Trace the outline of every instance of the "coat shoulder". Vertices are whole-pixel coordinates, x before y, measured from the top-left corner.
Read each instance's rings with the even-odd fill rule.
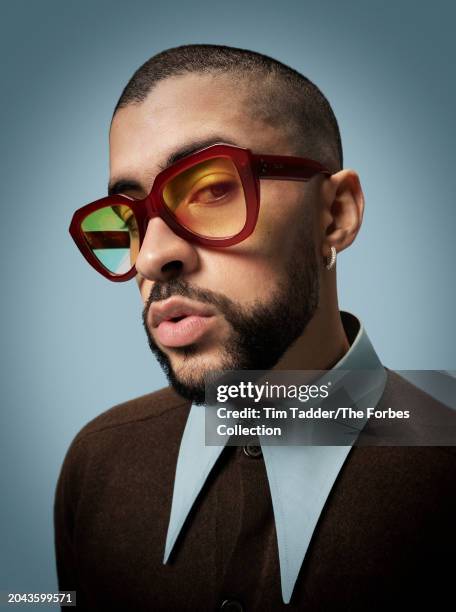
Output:
[[[106,410],[91,420],[79,430],[74,439],[74,444],[92,435],[92,434],[101,432],[105,430],[118,428],[126,425],[159,418],[174,411],[184,409],[190,406],[190,402],[179,395],[170,387],[164,388],[118,404]]]
[[[416,386],[392,370],[386,368],[387,378],[383,393],[376,407],[379,411],[391,408],[398,411],[408,410],[412,418],[399,420],[395,423],[395,433],[400,438],[402,433],[405,440],[409,441],[395,447],[395,450],[409,456],[414,446],[415,450],[422,448],[423,457],[426,453],[425,449],[432,450],[431,456],[442,459],[445,455],[453,465],[456,457],[456,447],[453,443],[451,435],[445,435],[443,439],[451,441],[444,442],[440,445],[436,444],[434,440],[436,431],[441,431],[445,424],[452,429],[456,424],[456,414],[454,410]],[[365,432],[379,431],[382,436],[381,421],[377,424],[374,419],[370,419]],[[364,439],[362,433],[359,440]],[[366,446],[372,446],[368,441]]]

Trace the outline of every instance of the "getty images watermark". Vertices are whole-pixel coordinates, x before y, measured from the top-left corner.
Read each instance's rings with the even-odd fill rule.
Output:
[[[287,371],[234,371],[214,372],[206,382],[206,399],[205,408],[207,445],[244,445],[258,436],[262,445],[409,445],[456,445],[456,407],[424,393],[410,391],[410,395],[395,400],[386,387],[387,375],[383,367],[371,370]],[[445,392],[435,395],[456,398],[456,379],[450,377],[450,381],[442,379],[440,386],[446,385]],[[448,385],[452,386],[453,394],[448,392]],[[419,371],[413,371],[416,378]]]

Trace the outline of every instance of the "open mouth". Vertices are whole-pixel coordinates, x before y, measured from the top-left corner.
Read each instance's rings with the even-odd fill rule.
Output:
[[[156,328],[156,333],[158,341],[163,345],[167,347],[183,347],[194,343],[201,339],[210,329],[215,321],[216,317],[212,315],[208,316],[192,315],[179,315],[169,319],[161,321]]]
[[[208,304],[199,303],[180,296],[172,296],[166,300],[152,304],[149,315],[149,321],[158,341],[165,347],[182,347],[197,342],[211,329],[217,319],[214,307]]]
[[[188,316],[189,315],[179,315],[181,316],[177,316],[170,319],[168,320],[174,323],[178,322],[182,320]]]

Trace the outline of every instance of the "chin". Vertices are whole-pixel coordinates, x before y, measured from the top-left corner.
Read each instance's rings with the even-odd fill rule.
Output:
[[[230,369],[231,367],[224,358],[221,350],[214,347],[203,348],[196,345],[190,345],[187,347],[183,347],[169,355],[170,363],[176,377],[183,380],[193,380],[200,379],[204,381],[204,377],[208,372],[226,369]]]
[[[195,403],[204,403],[204,395],[206,376],[212,372],[217,371],[236,368],[234,364],[228,364],[224,359],[221,350],[213,349],[204,351],[200,350],[195,345],[191,345],[179,350],[177,355],[173,349],[173,354],[169,354],[169,358],[170,368],[168,378],[170,383],[177,392],[184,397],[191,400]]]

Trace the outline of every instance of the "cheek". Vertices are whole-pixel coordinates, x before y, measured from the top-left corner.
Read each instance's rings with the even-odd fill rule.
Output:
[[[147,302],[154,283],[152,281],[144,279],[138,275],[135,278],[135,279],[139,289],[140,294],[143,304]]]
[[[198,249],[201,268],[195,281],[214,291],[222,293],[231,299],[244,304],[268,298],[283,278],[302,240],[303,233],[302,188],[294,184],[284,189],[282,181],[271,181],[263,190],[259,217],[255,230],[251,236],[240,244],[224,249]]]
[[[234,254],[229,248],[220,251],[202,254],[200,259],[201,265],[200,271],[194,282],[203,287],[222,294],[238,303],[247,304],[267,297],[276,286],[281,273],[276,260],[271,257],[265,257],[263,253],[254,253],[248,250]]]
[[[313,204],[310,192],[306,194],[304,190],[308,187],[299,182],[283,181],[262,181],[261,188],[261,204],[256,229],[250,238],[252,249],[263,253],[265,257],[274,258],[279,262],[287,263],[293,255],[303,236],[306,223],[310,223],[312,217],[310,208]]]

